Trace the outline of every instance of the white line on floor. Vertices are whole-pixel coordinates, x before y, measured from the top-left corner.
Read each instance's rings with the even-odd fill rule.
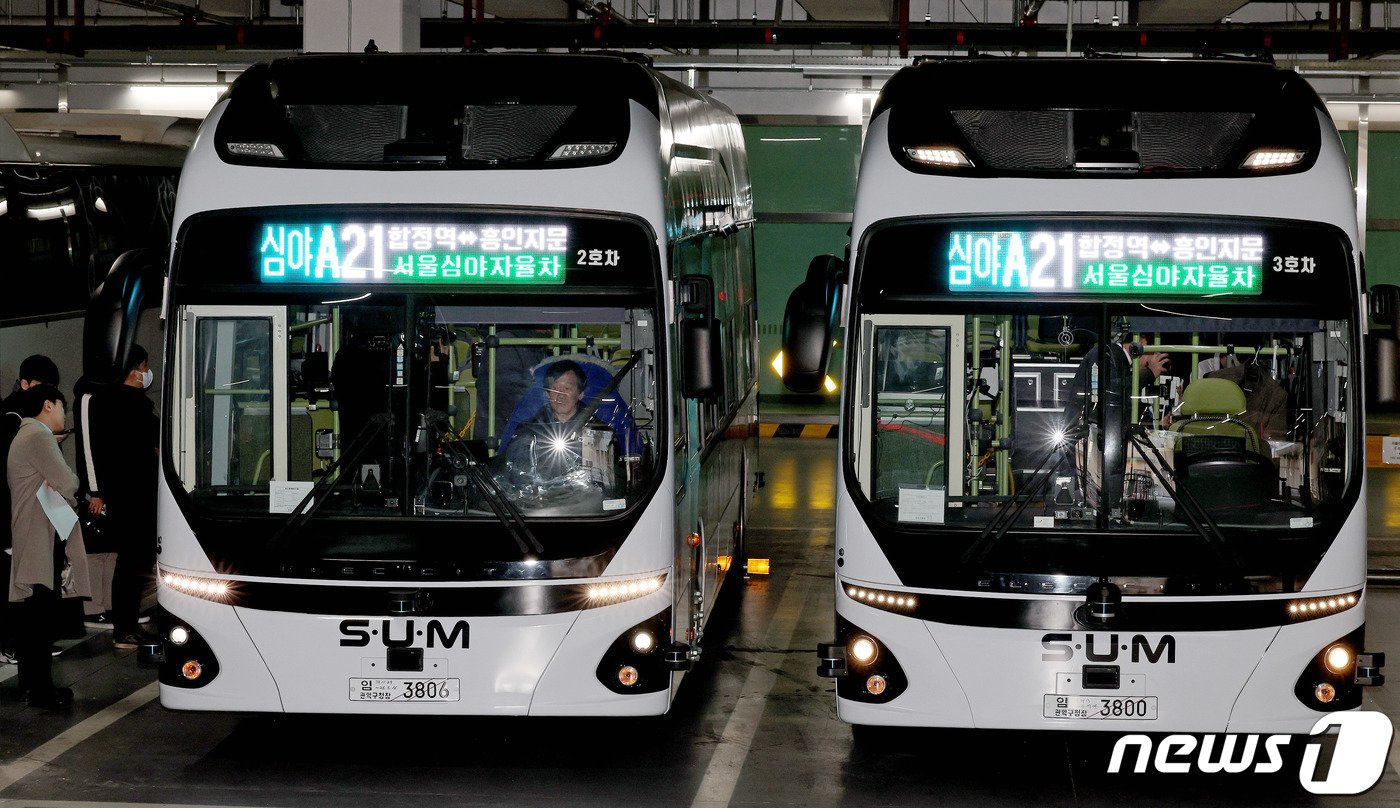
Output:
[[[758,666],[752,669],[747,678],[692,803],[692,808],[720,808],[728,806],[762,718],[767,698],[777,681],[777,676],[769,667],[783,663],[782,655],[770,653],[759,654]],[[783,650],[789,646],[811,590],[813,578],[806,576],[791,576],[763,643],[764,647]]]
[[[1395,774],[1400,775],[1400,744],[1393,740],[1388,754],[1389,763],[1392,769]]]
[[[238,808],[238,806],[230,806],[206,804],[180,804],[158,803],[115,802],[95,802],[90,800],[78,801],[57,801],[22,799],[18,800],[10,799],[0,799],[0,808],[11,806],[18,808]]]
[[[80,743],[96,734],[127,715],[154,700],[159,695],[159,683],[152,683],[73,726],[18,759],[0,765],[0,792],[51,762]]]

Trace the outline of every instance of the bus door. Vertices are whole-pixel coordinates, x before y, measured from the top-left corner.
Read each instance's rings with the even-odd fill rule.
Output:
[[[280,306],[186,306],[181,313],[173,380],[181,427],[172,435],[181,479],[206,491],[269,492],[270,482],[288,480],[287,434],[288,426],[287,390],[286,309]]]
[[[861,485],[872,500],[893,499],[898,503],[900,521],[942,523],[947,507],[961,507],[960,497],[964,494],[964,400],[968,369],[965,356],[965,318],[958,316],[900,315],[871,314],[860,320],[859,357],[852,399],[852,446]]]

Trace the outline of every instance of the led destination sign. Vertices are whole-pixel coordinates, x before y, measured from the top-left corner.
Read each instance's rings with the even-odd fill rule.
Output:
[[[529,285],[563,285],[568,267],[618,267],[622,254],[616,249],[577,249],[570,243],[571,229],[566,225],[500,222],[465,225],[446,223],[391,223],[368,221],[325,223],[271,221],[262,223],[258,235],[259,280],[263,283],[429,284],[450,285],[502,284]]]
[[[1256,296],[1262,294],[1266,263],[1265,237],[1258,233],[1160,232],[1044,230],[953,230],[946,233],[947,287],[950,292],[1029,294],[1154,295],[1197,296],[1225,295]],[[1315,268],[1312,258],[1295,259],[1292,271],[1311,273]]]

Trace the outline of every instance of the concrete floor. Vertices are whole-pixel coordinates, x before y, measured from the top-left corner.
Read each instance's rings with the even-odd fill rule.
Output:
[[[761,464],[768,477],[751,524],[753,554],[772,556],[774,575],[744,581],[714,615],[702,665],[690,675],[671,715],[645,720],[437,719],[237,716],[169,713],[158,706],[152,675],[136,666],[133,653],[112,653],[109,632],[79,641],[57,660],[56,675],[79,695],[71,715],[27,709],[12,698],[0,700],[0,806],[142,805],[221,806],[622,806],[1165,805],[1400,805],[1395,746],[1382,782],[1363,796],[1317,798],[1300,788],[1295,764],[1276,775],[1110,775],[1104,774],[1113,737],[1043,733],[903,731],[858,735],[835,718],[833,686],[815,675],[814,645],[832,634],[831,554],[835,472],[832,440],[772,439],[763,442]],[[1381,648],[1400,633],[1400,589],[1372,589],[1368,637]],[[1371,691],[1370,707],[1400,718],[1399,683]],[[4,666],[0,681],[13,677],[13,666]]]

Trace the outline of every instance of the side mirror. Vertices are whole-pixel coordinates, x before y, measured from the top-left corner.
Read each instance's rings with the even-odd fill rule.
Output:
[[[814,393],[820,390],[826,375],[830,357],[832,340],[840,310],[840,291],[846,275],[846,263],[834,255],[823,255],[813,259],[809,266],[806,279],[791,293],[785,310],[782,337],[783,362],[782,371],[783,382],[789,390],[799,393]]]
[[[1370,288],[1368,295],[1368,313],[1371,319],[1400,332],[1400,286],[1385,284],[1378,284]]]
[[[125,252],[116,259],[103,282],[94,293],[89,303],[85,318],[83,342],[83,378],[99,383],[117,381],[135,340],[137,323],[142,309],[159,303],[165,266],[164,250],[139,249]]]
[[[679,282],[680,334],[681,393],[686,398],[709,399],[719,398],[723,393],[723,376],[721,362],[720,329],[718,320],[713,316],[715,295],[712,278],[704,275],[690,274],[682,277]]]

